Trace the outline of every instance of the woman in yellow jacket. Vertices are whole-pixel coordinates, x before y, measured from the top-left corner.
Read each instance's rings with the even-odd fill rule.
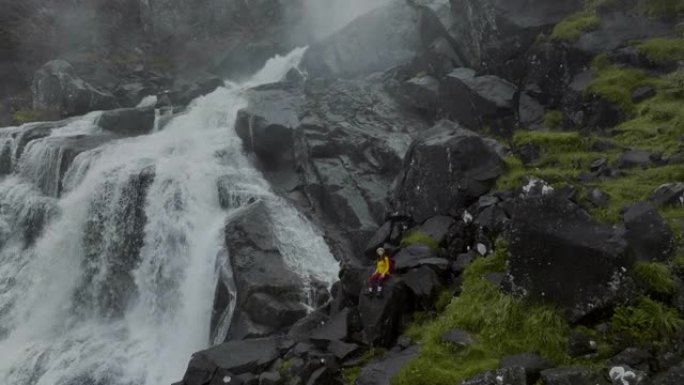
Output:
[[[383,282],[390,276],[392,268],[392,262],[389,256],[385,252],[383,247],[377,249],[376,269],[369,279],[368,282],[368,295],[370,295],[375,291],[378,296],[382,295],[383,286]]]

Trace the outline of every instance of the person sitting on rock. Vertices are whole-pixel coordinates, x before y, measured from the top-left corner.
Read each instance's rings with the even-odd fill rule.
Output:
[[[377,255],[376,264],[376,268],[374,272],[368,280],[368,290],[367,295],[372,295],[374,290],[378,297],[382,294],[384,281],[390,276],[392,268],[392,260],[386,253],[384,248],[381,247],[376,250]]]

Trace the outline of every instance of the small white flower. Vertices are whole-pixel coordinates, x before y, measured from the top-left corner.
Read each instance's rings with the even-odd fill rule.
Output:
[[[462,218],[464,222],[464,223],[468,224],[468,223],[472,222],[473,218],[473,216],[467,211],[465,211]]]
[[[230,383],[232,379],[228,376],[224,376],[222,380],[223,383]]]

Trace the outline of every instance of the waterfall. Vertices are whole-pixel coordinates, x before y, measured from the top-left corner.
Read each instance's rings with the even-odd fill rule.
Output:
[[[331,283],[338,267],[322,237],[298,211],[276,195],[242,151],[242,145],[232,127],[238,110],[246,105],[244,89],[279,80],[303,57],[304,49],[296,49],[287,56],[272,58],[258,74],[243,84],[230,84],[192,102],[185,114],[173,118],[163,129],[146,136],[112,139],[96,127],[97,112],[68,122],[62,127],[36,133],[35,126],[0,129],[1,168],[10,170],[0,182],[0,383],[10,385],[168,385],[182,377],[191,353],[209,346],[210,324],[214,292],[218,274],[230,275],[229,266],[217,264],[217,256],[224,250],[222,232],[232,213],[254,196],[266,202],[286,264],[296,273]],[[63,152],[54,144],[64,140],[82,140],[84,136],[95,138],[93,147],[74,156]],[[219,179],[232,188],[227,210],[221,208],[217,186]],[[30,128],[34,139],[26,140]],[[6,157],[12,165],[4,167]]]

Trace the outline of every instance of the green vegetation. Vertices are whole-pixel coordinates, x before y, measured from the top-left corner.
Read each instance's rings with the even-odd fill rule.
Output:
[[[673,39],[663,38],[654,38],[645,41],[638,46],[639,52],[653,62],[659,64],[664,64],[684,60],[684,39],[680,38]]]
[[[678,14],[684,12],[684,0],[647,0],[643,6],[643,13],[650,16],[659,18],[666,17],[674,17]]]
[[[13,116],[14,121],[18,124],[23,124],[31,122],[51,120],[55,119],[55,114],[51,111],[36,109],[23,109],[15,112]]]
[[[485,258],[477,259],[466,269],[462,294],[452,300],[443,313],[436,318],[423,323],[417,322],[410,327],[406,334],[421,345],[421,352],[418,358],[406,365],[393,380],[394,385],[451,385],[475,374],[497,367],[500,358],[506,355],[534,351],[558,364],[566,363],[569,359],[566,354],[566,341],[569,328],[559,313],[551,308],[528,305],[519,300],[500,292],[497,287],[483,278],[486,273],[504,270],[507,253],[505,247],[498,245],[495,253]],[[464,329],[472,333],[476,341],[474,345],[461,349],[441,342],[441,334],[456,328]]]
[[[672,278],[672,274],[668,266],[662,263],[638,261],[634,266],[634,275],[638,284],[645,288],[650,292],[657,294],[672,294],[675,290],[675,285]]]
[[[427,234],[423,232],[419,231],[413,231],[404,235],[400,243],[401,247],[407,247],[411,245],[420,244],[425,245],[429,247],[433,250],[437,250],[439,247],[439,243],[434,239]]]
[[[356,381],[361,373],[361,368],[375,359],[382,357],[386,352],[386,350],[382,348],[371,348],[362,355],[359,359],[359,364],[356,366],[342,369],[342,376],[344,380],[347,385],[355,385]]]
[[[560,128],[563,122],[563,112],[555,110],[545,112],[544,121],[546,127],[550,129],[556,129]]]
[[[512,147],[519,148],[526,146],[532,146],[538,150],[540,157],[526,168],[519,159],[513,156],[505,157],[504,161],[507,172],[497,181],[497,189],[504,190],[510,190],[518,188],[525,184],[529,177],[535,177],[546,181],[552,184],[569,183],[575,182],[578,173],[588,169],[591,163],[602,157],[616,157],[616,154],[594,152],[591,148],[594,138],[583,136],[577,132],[537,131],[517,131],[512,138]]]
[[[632,101],[632,93],[639,87],[650,85],[654,85],[654,81],[645,73],[638,70],[626,68],[620,68],[612,66],[596,65],[595,62],[594,71],[595,78],[591,81],[586,91],[587,96],[593,94],[604,98],[613,103],[625,113],[631,114],[634,109],[634,105]]]
[[[569,42],[576,41],[581,36],[583,32],[594,30],[600,26],[601,20],[594,12],[580,12],[569,17],[557,24],[554,28],[551,34],[551,39],[555,41],[565,41]]]
[[[673,338],[676,333],[684,326],[684,322],[680,317],[676,310],[647,297],[640,297],[635,305],[627,306],[621,306],[616,308],[611,321],[611,331],[617,343],[625,346],[630,345],[646,346],[662,344]]]
[[[660,167],[641,170],[632,170],[624,172],[626,175],[620,178],[614,178],[605,180],[592,184],[600,189],[610,197],[610,206],[606,209],[599,209],[594,212],[594,216],[601,220],[608,222],[618,222],[620,219],[620,210],[627,205],[642,200],[647,199],[650,193],[662,184],[669,183],[680,180],[684,180],[684,168],[680,165],[671,165]]]

